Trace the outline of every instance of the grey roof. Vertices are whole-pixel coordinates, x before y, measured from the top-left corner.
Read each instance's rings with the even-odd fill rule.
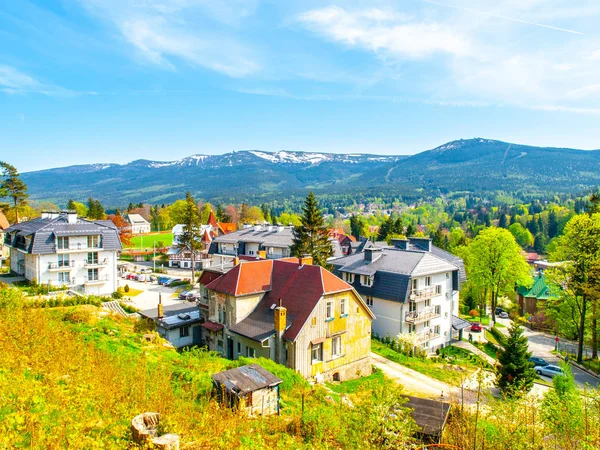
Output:
[[[458,331],[469,327],[473,324],[472,323],[466,320],[460,318],[454,315],[452,317],[452,328]]]
[[[218,243],[230,244],[245,243],[256,243],[262,245],[263,248],[273,247],[282,248],[290,248],[293,242],[293,227],[261,226],[259,230],[253,227],[222,235],[214,238],[209,249],[210,254],[218,253]],[[343,256],[343,252],[340,244],[336,239],[330,238],[333,249],[333,258],[338,258]]]
[[[230,331],[258,342],[261,342],[274,334],[274,321],[272,311],[270,314],[265,311],[254,310],[247,318],[230,327]],[[290,317],[286,317],[286,327],[294,320]]]
[[[284,381],[257,364],[250,364],[222,372],[212,375],[213,380],[217,385],[222,385],[229,391],[238,394],[244,394],[262,389],[268,387],[273,387],[280,384]]]
[[[262,226],[259,231],[254,227],[241,230],[216,237],[212,242],[219,243],[236,243],[240,242],[259,243],[266,247],[270,246],[275,247],[288,247],[292,245],[293,233],[293,227],[276,227],[274,226],[268,227]]]
[[[403,250],[390,246],[383,248],[370,245],[361,253],[357,253],[332,261],[334,268],[334,273],[339,276],[344,272],[355,274],[354,287],[360,294],[400,302],[405,302],[409,295],[410,278],[444,272],[457,272],[459,267],[429,252],[421,250]],[[372,287],[361,286],[360,275],[372,276],[374,278]],[[365,252],[372,252],[373,257],[371,262],[365,258]]]
[[[410,396],[406,396],[408,401],[402,406],[413,410],[411,415],[420,429],[420,433],[424,435],[432,435],[436,436],[442,433],[445,426],[451,406],[450,403]]]
[[[105,250],[119,250],[122,248],[118,231],[111,221],[93,221],[80,218],[76,218],[76,223],[72,224],[68,224],[67,214],[61,213],[58,217],[52,218],[39,218],[13,225],[7,229],[7,233],[17,232],[13,240],[7,237],[7,245],[13,246],[16,245],[16,238],[31,236],[33,237],[30,247],[26,251],[33,254],[49,254],[56,253],[55,238],[58,236],[81,236],[102,235],[102,248]]]
[[[139,314],[144,317],[155,321],[157,324],[166,329],[172,329],[181,327],[183,325],[188,325],[200,322],[201,320],[200,308],[187,302],[185,303],[163,306],[163,318],[158,320],[158,309],[154,308],[142,311]]]

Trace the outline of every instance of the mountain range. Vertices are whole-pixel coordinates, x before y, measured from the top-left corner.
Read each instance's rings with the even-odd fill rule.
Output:
[[[100,164],[80,165],[23,173],[22,177],[28,186],[31,199],[48,200],[64,206],[69,197],[81,202],[92,196],[109,206],[122,206],[130,202],[167,203],[183,197],[188,190],[198,198],[209,201],[239,201],[260,198],[266,200],[294,194],[303,194],[309,189],[319,193],[357,192],[375,188],[408,192],[490,191],[495,190],[544,193],[580,192],[600,185],[600,150],[583,150],[527,146],[486,139],[477,138],[453,141],[433,149],[409,156],[403,155],[341,154],[290,151],[269,152],[254,150],[236,151],[219,155],[195,155],[176,161],[137,160],[126,164]]]

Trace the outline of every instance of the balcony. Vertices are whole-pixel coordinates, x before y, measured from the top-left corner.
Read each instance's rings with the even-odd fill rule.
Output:
[[[103,275],[105,276],[91,277],[85,277],[84,282],[85,285],[90,285],[101,284],[105,283],[109,281],[109,276],[107,275]]]
[[[91,260],[84,261],[84,267],[89,268],[106,266],[109,264],[109,260],[106,258],[102,260],[93,261],[89,261]]]
[[[413,324],[418,324],[424,322],[428,320],[437,318],[441,317],[441,313],[438,307],[434,310],[430,310],[419,312],[407,312],[405,316],[405,322]]]
[[[62,247],[57,245],[56,250],[57,253],[62,253],[82,251],[95,251],[102,250],[102,245],[96,246],[88,246],[87,243],[72,243],[67,247]]]
[[[429,287],[424,289],[415,289],[411,290],[410,296],[409,298],[411,302],[418,302],[427,300],[433,298],[436,294],[433,288]]]
[[[440,337],[440,333],[432,330],[426,332],[420,333],[417,336],[418,342],[423,343]]]
[[[76,261],[73,260],[69,261],[64,261],[56,263],[48,263],[48,271],[65,271],[70,270],[75,267],[75,262]]]

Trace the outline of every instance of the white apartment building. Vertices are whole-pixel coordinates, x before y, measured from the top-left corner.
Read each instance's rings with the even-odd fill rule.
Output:
[[[381,337],[388,335],[393,338],[402,333],[416,333],[419,343],[425,348],[432,351],[450,344],[454,335],[459,329],[453,329],[453,319],[458,320],[459,295],[460,283],[465,280],[463,263],[459,258],[432,245],[431,240],[423,238],[409,238],[409,240],[393,239],[393,246],[379,247],[371,243],[362,252],[342,258],[333,261],[334,273],[347,282],[354,286],[376,317],[372,324],[373,333]]]
[[[5,244],[10,248],[11,271],[39,284],[48,284],[52,286],[65,286],[86,294],[109,295],[118,288],[117,266],[118,252],[121,248],[118,230],[111,221],[92,221],[79,218],[75,212],[45,213],[39,218],[13,225],[6,230]]]

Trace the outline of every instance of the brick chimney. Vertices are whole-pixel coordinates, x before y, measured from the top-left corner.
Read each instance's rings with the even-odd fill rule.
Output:
[[[238,265],[239,265],[240,261],[239,257],[236,256],[233,260],[233,263],[234,267]]]
[[[278,301],[278,306],[274,310],[274,318],[275,340],[275,362],[285,365],[285,357],[283,337],[283,333],[285,332],[287,321],[287,309],[282,306],[282,300],[281,297]]]
[[[298,262],[300,266],[302,266],[306,264],[309,265],[313,264],[313,258],[311,255],[307,254],[304,255],[298,258]]]

